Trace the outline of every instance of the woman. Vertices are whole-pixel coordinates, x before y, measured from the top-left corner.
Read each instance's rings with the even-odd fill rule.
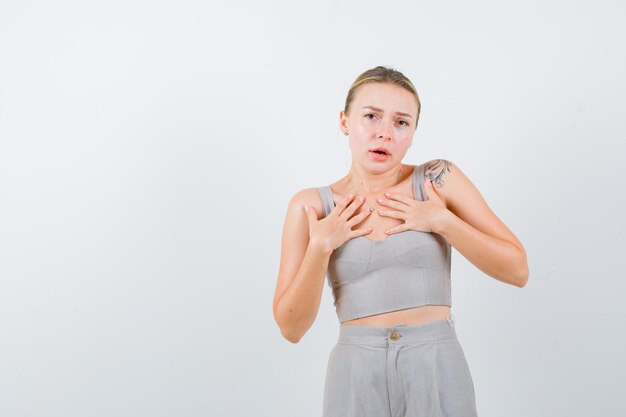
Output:
[[[273,303],[274,316],[283,336],[296,344],[312,325],[318,312],[325,275],[332,289],[340,325],[339,339],[330,354],[326,376],[323,405],[323,417],[476,416],[474,385],[466,359],[456,335],[451,308],[450,260],[452,246],[481,270],[495,279],[521,288],[527,283],[529,273],[525,251],[521,243],[490,209],[477,189],[454,163],[441,159],[431,160],[416,166],[403,164],[402,160],[412,143],[420,112],[420,100],[411,82],[401,72],[380,66],[361,73],[349,90],[344,109],[340,114],[340,128],[348,138],[352,154],[352,165],[346,176],[328,186],[305,189],[295,194],[289,204],[284,225],[279,275]]]

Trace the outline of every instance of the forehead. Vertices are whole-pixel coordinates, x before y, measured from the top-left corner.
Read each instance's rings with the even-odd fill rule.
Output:
[[[410,114],[414,117],[417,115],[417,102],[413,94],[407,90],[397,85],[388,83],[368,83],[358,88],[354,97],[353,104],[355,110],[359,110],[365,106],[370,106],[379,108],[385,111],[394,112],[402,112]]]

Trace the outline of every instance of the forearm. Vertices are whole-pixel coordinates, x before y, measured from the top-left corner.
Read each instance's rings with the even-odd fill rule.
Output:
[[[294,279],[279,301],[277,309],[277,322],[284,337],[293,343],[297,343],[313,324],[318,312],[322,295],[325,276],[331,254],[320,245],[310,242],[300,267]]]
[[[528,268],[525,254],[512,244],[484,233],[468,224],[449,210],[445,209],[434,227],[434,232],[441,235],[468,260],[482,271],[490,276],[503,282],[518,286],[523,288],[528,278]]]

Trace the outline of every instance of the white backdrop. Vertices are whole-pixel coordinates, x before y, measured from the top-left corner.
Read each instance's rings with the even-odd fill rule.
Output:
[[[34,2],[1,0],[0,5],[0,417],[320,416],[326,363],[339,329],[327,284],[316,323],[297,345],[283,339],[271,313],[278,269],[281,231],[288,201],[300,189],[330,184],[347,173],[351,154],[337,123],[350,83],[366,68],[387,64],[405,73],[416,85],[423,105],[419,125],[405,164],[419,164],[436,157],[454,161],[477,186],[493,210],[521,240],[529,255],[530,279],[522,290],[485,275],[455,251],[453,255],[453,311],[458,335],[471,368],[480,417],[625,416],[625,291],[624,150],[626,101],[623,2],[542,1],[402,2],[342,1],[329,2],[73,1]]]

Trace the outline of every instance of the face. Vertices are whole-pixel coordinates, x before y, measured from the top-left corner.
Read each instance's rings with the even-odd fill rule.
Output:
[[[343,132],[348,132],[353,160],[372,168],[387,169],[400,163],[411,145],[415,129],[418,105],[416,99],[410,92],[399,86],[387,83],[368,83],[358,88],[351,104],[347,116],[343,110],[340,114],[340,126]],[[386,148],[387,155],[382,155],[372,151],[380,146]]]

